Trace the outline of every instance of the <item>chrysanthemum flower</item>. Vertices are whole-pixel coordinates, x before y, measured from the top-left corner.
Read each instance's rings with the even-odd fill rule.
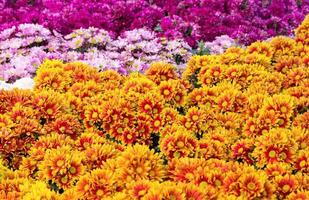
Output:
[[[92,169],[103,168],[105,163],[107,159],[112,159],[116,158],[119,153],[119,150],[116,149],[115,146],[108,144],[93,144],[84,150],[85,159],[84,160],[84,165],[88,166],[89,169]]]
[[[198,174],[197,175],[197,170],[201,170],[201,169],[206,167],[206,164],[205,159],[201,158],[193,158],[183,157],[185,158],[181,158],[177,159],[178,158],[172,159],[169,163],[169,169],[168,171],[169,179],[175,182],[183,182],[187,183],[192,182],[197,178]]]
[[[297,67],[292,69],[287,72],[287,78],[288,80],[285,86],[286,87],[296,86],[300,85],[306,80],[309,78],[309,72],[307,67]]]
[[[144,197],[143,199],[146,200],[153,200],[166,199],[181,200],[185,200],[185,194],[181,187],[177,187],[177,184],[173,182],[164,182],[161,184],[157,183],[153,184],[149,191]]]
[[[296,191],[298,192],[294,192],[290,194],[285,198],[288,200],[307,200],[309,197],[309,192],[307,191]]]
[[[293,126],[295,127],[299,127],[306,130],[307,129],[308,131],[309,127],[309,124],[307,123],[309,120],[309,111],[308,111],[304,113],[296,116],[293,121]]]
[[[265,171],[268,177],[268,179],[272,179],[276,177],[277,176],[282,176],[286,175],[290,170],[291,172],[291,166],[290,168],[289,164],[283,163],[275,163],[273,164],[268,164],[264,171]]]
[[[139,106],[139,110],[144,113],[148,115],[152,116],[160,114],[163,108],[163,101],[157,93],[147,93],[147,94],[141,97],[140,99]]]
[[[65,107],[64,102],[63,96],[58,93],[50,91],[41,91],[37,93],[36,93],[33,101],[33,105],[35,109],[38,109],[41,114],[41,117],[47,119],[45,120],[50,120],[55,118],[57,114],[58,114],[63,111]]]
[[[167,81],[171,79],[176,79],[177,77],[176,71],[174,66],[170,64],[162,62],[154,62],[156,63],[152,63],[145,73],[148,78],[153,81],[157,84],[160,84],[161,81]]]
[[[220,81],[224,78],[224,74],[222,73],[226,70],[223,70],[227,67],[226,66],[218,65],[212,65],[208,66],[208,65],[206,66],[201,68],[201,70],[198,77],[199,82],[204,85],[210,85],[210,86]]]
[[[41,90],[44,89],[51,89],[60,92],[64,92],[68,87],[71,82],[69,74],[64,71],[64,69],[59,67],[55,68],[46,68],[43,64],[37,71],[35,79],[34,77],[35,85],[35,89]]]
[[[77,180],[79,176],[83,175],[84,167],[81,162],[82,160],[81,154],[75,151],[75,152],[68,146],[62,146],[61,148],[49,150],[45,153],[44,159],[39,166],[39,175],[42,180],[50,180],[57,184],[60,188],[70,188],[75,180]]]
[[[202,131],[204,131],[207,118],[209,118],[209,113],[207,113],[206,109],[200,109],[196,107],[192,107],[190,108],[189,108],[185,116],[180,119],[181,124],[188,130],[192,132],[198,133]]]
[[[240,191],[245,194],[246,197],[249,198],[253,198],[261,196],[264,191],[264,185],[267,179],[267,177],[265,173],[259,172],[261,173],[244,174],[246,175],[241,176],[240,180]]]
[[[206,196],[205,192],[202,188],[195,185],[191,183],[186,183],[188,184],[179,184],[183,189],[183,190],[185,193],[185,197],[186,199],[195,200],[200,200],[207,199],[208,196],[209,198],[209,195]],[[209,199],[211,199],[210,197]]]
[[[174,88],[171,81],[162,81],[160,84],[158,90],[159,88],[159,93],[163,96],[166,101],[170,101],[173,98],[174,94]]]
[[[225,113],[219,113],[216,115],[216,119],[222,127],[223,127],[228,130],[236,130],[240,129],[241,125],[241,121],[243,121],[242,115],[237,113],[231,112],[227,112]]]
[[[44,159],[45,149],[38,147],[40,148],[34,148],[36,147],[32,148],[31,148],[29,152],[28,152],[30,156],[28,157],[24,157],[19,168],[21,170],[28,174],[29,176],[34,177],[36,176],[36,173],[38,168],[38,164]]]
[[[167,107],[165,107],[162,111],[161,116],[163,119],[165,123],[165,128],[166,126],[167,125],[171,125],[175,122],[178,117],[178,113],[175,109]],[[162,135],[162,132],[161,133]]]
[[[131,92],[135,93],[144,94],[152,90],[156,87],[156,85],[153,81],[149,79],[144,76],[136,77],[133,75],[129,75],[124,82],[122,87],[125,93]]]
[[[299,171],[306,173],[308,173],[309,165],[309,156],[307,151],[307,154],[305,150],[301,150],[303,151],[298,152],[298,156],[297,154],[294,165],[294,168]]]
[[[108,170],[100,169],[95,169],[81,177],[76,184],[76,192],[83,198],[95,200],[96,199],[101,199],[110,196],[116,192],[116,187],[115,180]]]
[[[30,182],[30,181],[26,181],[20,186],[22,194],[22,199],[26,200],[43,199],[57,200],[60,196],[53,191],[51,191],[48,187],[45,182],[41,181],[36,181],[33,183]]]
[[[100,74],[98,73],[98,69],[97,69],[86,64],[82,62],[72,62],[64,65],[64,71],[65,71],[70,74],[70,75],[72,79],[72,83],[81,82],[85,82],[91,80],[95,82],[96,83],[98,83],[100,79]]]
[[[169,158],[173,158],[188,157],[186,156],[192,157],[194,156],[196,148],[197,148],[197,139],[194,138],[190,132],[177,130],[175,133],[171,133],[170,135],[166,135],[160,142],[160,148],[163,153]]]
[[[293,55],[293,54],[295,50],[296,44],[295,40],[292,39],[287,37],[279,36],[278,37],[274,37],[270,42],[270,44],[272,47],[274,51],[274,56],[273,56],[275,60],[279,60],[281,57],[286,55],[288,56]]]
[[[88,80],[90,81],[82,82],[75,82],[68,90],[68,92],[73,94],[74,96],[79,97],[83,99],[92,97],[99,93],[100,93],[104,91],[103,85],[98,84],[94,81],[92,80]]]
[[[165,176],[165,169],[163,165],[163,160],[161,159],[159,154],[155,154],[153,150],[149,150],[148,146],[142,145],[137,144],[133,146],[128,146],[116,159],[117,163],[117,167],[116,171],[118,175],[117,180],[121,181],[129,182],[135,180],[135,181],[142,180],[156,180],[161,181]]]
[[[284,74],[285,74],[291,69],[293,69],[300,66],[302,63],[302,61],[300,57],[284,56],[282,56],[282,59],[278,60],[274,66],[274,68],[275,70]]]
[[[309,19],[308,14],[303,21],[298,27],[295,31],[296,35],[296,41],[305,45],[308,45],[309,43],[308,39],[309,37],[308,33],[309,27]]]
[[[56,120],[46,127],[48,132],[55,132],[59,134],[64,134],[69,136],[73,138],[74,140],[83,130],[82,126],[81,124],[75,116],[70,114],[66,114],[59,116]]]
[[[236,143],[231,146],[232,153],[231,154],[233,155],[231,155],[234,160],[238,160],[240,159],[249,164],[253,164],[253,161],[249,154],[253,151],[254,147],[253,145],[254,143],[252,139],[248,138],[244,139],[242,139],[238,141],[236,141]]]
[[[101,84],[105,85],[102,87],[107,90],[112,90],[117,88],[121,85],[123,78],[120,74],[113,70],[107,70],[105,71],[100,73],[100,84]]]
[[[257,140],[255,144],[256,148],[254,150],[252,155],[258,160],[258,165],[264,166],[263,165],[265,164],[279,162],[284,162],[289,163],[294,161],[294,156],[297,149],[297,145],[294,137],[292,131],[291,131],[287,129],[277,128],[275,129],[271,129],[268,133],[257,138]]]
[[[279,198],[286,198],[290,193],[295,192],[298,186],[298,182],[294,175],[286,175],[284,176],[278,176],[275,178],[276,190],[276,194],[277,194]]]
[[[8,128],[12,128],[14,124],[9,115],[5,114],[0,114],[0,128],[4,128],[4,127]]]
[[[18,103],[23,106],[28,106],[32,104],[33,96],[33,92],[29,90],[13,89],[11,90],[0,90],[0,100],[1,98],[0,105],[0,113],[3,114],[11,110],[14,105]]]
[[[264,42],[257,41],[257,42],[252,43],[251,45],[247,47],[246,51],[250,54],[256,52],[256,53],[266,55],[268,57],[272,57],[273,52],[272,51],[272,47],[268,44],[270,43]]]
[[[129,184],[128,188],[128,192],[131,197],[132,198],[137,200],[141,200],[147,194],[150,189],[152,185],[150,181],[146,180],[141,180]]]

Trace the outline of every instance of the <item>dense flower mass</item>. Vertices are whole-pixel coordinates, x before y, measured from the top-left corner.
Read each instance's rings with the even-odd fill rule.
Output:
[[[163,35],[170,38],[180,38],[184,39],[192,46],[196,46],[198,40],[210,41],[214,40],[216,36],[224,35],[228,35],[244,44],[249,44],[254,41],[264,39],[281,34],[288,35],[292,34],[294,28],[303,20],[305,15],[309,12],[309,5],[307,0],[171,0],[167,3],[163,0],[98,0],[94,1],[90,0],[74,0],[70,1],[56,0],[2,0],[0,3],[0,30],[24,23],[38,23],[64,34],[69,34],[73,29],[95,27],[102,28],[110,32],[114,35],[119,35],[128,30],[146,27],[152,30],[156,31],[157,35]]]
[[[151,63],[144,73],[122,74],[112,69],[102,71],[83,62],[65,62],[58,60],[47,59],[39,67],[34,78],[34,88],[30,90],[14,89],[0,91],[0,199],[50,199],[54,200],[103,199],[157,200],[174,199],[180,200],[191,199],[199,200],[208,199],[309,199],[309,131],[308,127],[309,111],[309,98],[308,94],[309,78],[308,47],[309,17],[297,28],[295,38],[280,36],[264,41],[255,42],[245,48],[237,47],[228,48],[225,52],[211,55],[195,55],[190,58],[184,71],[180,76],[175,65],[163,61]],[[68,36],[69,41],[75,40]]]
[[[127,31],[121,36],[114,40],[107,31],[95,28],[81,29],[76,30],[67,35],[62,35],[54,31],[49,30],[40,25],[32,24],[22,24],[17,27],[11,27],[0,32],[0,81],[2,78],[6,82],[12,82],[19,78],[28,77],[32,77],[35,73],[38,66],[46,59],[59,59],[66,62],[73,61],[81,61],[98,68],[102,70],[109,69],[114,69],[120,73],[125,74],[132,72],[144,72],[149,66],[151,62],[158,61],[162,61],[177,65],[178,72],[182,72],[185,67],[185,63],[192,54],[190,46],[181,39],[173,40],[155,37],[155,33],[145,29],[136,29],[131,31]],[[221,50],[236,44],[231,42],[224,46],[219,46],[215,49]],[[232,39],[227,38],[221,42]]]

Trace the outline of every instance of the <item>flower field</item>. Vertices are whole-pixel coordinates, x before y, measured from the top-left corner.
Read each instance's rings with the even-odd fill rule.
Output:
[[[171,0],[167,3],[159,0],[147,1],[98,0],[46,1],[18,1],[0,1],[0,199],[7,200],[101,200],[219,200],[274,199],[304,200],[309,199],[309,30],[309,1],[276,0],[270,1],[233,0],[229,1],[186,1]]]

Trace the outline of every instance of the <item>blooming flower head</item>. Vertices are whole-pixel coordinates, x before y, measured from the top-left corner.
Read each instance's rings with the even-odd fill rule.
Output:
[[[80,178],[77,183],[76,187],[76,191],[80,196],[91,199],[94,199],[107,197],[112,195],[116,190],[115,180],[108,170],[100,169],[95,169],[88,173],[87,173],[81,177]]]
[[[117,172],[119,180],[125,180],[125,182],[129,182],[135,180],[135,181],[142,180],[162,180],[165,176],[165,171],[162,158],[161,159],[159,154],[155,154],[153,150],[149,150],[147,146],[143,145],[136,144],[136,145],[127,147],[126,150],[119,154],[117,158]]]
[[[76,152],[72,152],[69,146],[64,146],[58,149],[50,150],[48,151],[39,167],[40,177],[44,180],[50,180],[58,185],[58,187],[64,188],[68,188],[72,187],[73,182],[78,179],[78,177],[82,175],[84,170],[84,167],[81,162],[82,157]]]
[[[170,79],[176,79],[177,77],[176,73],[175,72],[175,68],[173,65],[166,63],[160,62],[156,62],[151,65],[145,73],[148,78],[158,84],[162,81],[167,81]]]
[[[197,141],[198,140],[193,137],[191,132],[187,131],[182,131],[179,129],[174,133],[167,135],[161,140],[160,145],[161,150],[169,159],[173,158],[188,157],[186,156],[192,157],[194,156],[196,148],[197,148]]]

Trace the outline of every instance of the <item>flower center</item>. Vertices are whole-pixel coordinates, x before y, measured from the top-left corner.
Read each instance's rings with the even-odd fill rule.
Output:
[[[68,178],[69,177],[65,176],[61,178],[61,183],[66,184],[68,182]]]
[[[132,139],[132,135],[130,134],[128,134],[127,137],[127,139],[130,139],[128,140]]]
[[[282,109],[280,109],[282,113],[286,113],[287,112],[287,108],[284,106],[282,107],[280,108]]]
[[[181,156],[180,152],[174,152],[174,156],[175,158],[179,158]]]
[[[214,73],[214,76],[218,76],[219,74],[218,70],[217,72],[216,70]]]
[[[199,95],[197,95],[195,99],[198,101],[201,100],[201,96]]]
[[[77,171],[75,167],[70,167],[69,170],[71,174],[75,174]]]
[[[196,115],[193,115],[192,119],[194,120],[192,121],[196,121],[200,118]]]
[[[255,183],[251,182],[249,182],[247,186],[249,190],[254,190],[256,187]]]
[[[64,165],[64,161],[62,160],[58,160],[56,164],[59,168],[60,167]]]
[[[97,196],[103,196],[104,192],[102,191],[104,190],[98,189],[96,193]]]
[[[179,148],[183,148],[184,146],[184,142],[180,141],[177,142],[177,147]]]
[[[283,125],[284,124],[284,120],[283,119],[279,119],[278,122],[279,125]]]
[[[118,132],[119,134],[123,132],[123,129],[122,128],[118,128],[117,130],[117,134]]]
[[[97,118],[98,117],[98,113],[97,112],[93,112],[92,114],[92,118]]]
[[[166,88],[163,92],[164,95],[166,96],[170,94],[170,91],[167,89]]]
[[[276,152],[273,150],[272,149],[269,153],[269,157],[271,158],[275,158],[276,156]]]
[[[59,87],[58,86],[58,84],[54,82],[53,84],[52,82],[52,87],[55,88]]]
[[[306,163],[305,159],[304,161],[303,159],[299,164],[299,166],[303,168],[304,166],[305,168]]]
[[[282,189],[283,191],[283,192],[287,193],[290,189],[290,186],[286,184],[287,185],[284,185]]]
[[[141,167],[138,167],[136,170],[137,173],[140,174],[144,171],[143,170]]]
[[[154,124],[155,127],[161,126],[159,125],[161,124],[159,120],[156,120]]]
[[[185,177],[187,178],[185,179],[192,180],[194,177],[195,176],[191,173],[187,173]]]
[[[88,191],[89,189],[89,185],[87,184],[85,185],[84,185],[83,189],[84,191]]]
[[[250,132],[253,132],[255,130],[255,126],[253,125],[251,125],[250,128]]]
[[[227,100],[226,102],[225,100],[222,104],[223,107],[226,107],[228,104]]]
[[[208,184],[206,183],[208,182],[202,181],[200,184],[200,185],[202,188],[206,188]]]
[[[147,103],[144,107],[145,110],[150,110],[151,108],[152,107],[148,104]]]
[[[185,125],[186,128],[190,128],[191,127],[191,123],[190,122],[186,122]]]
[[[53,114],[53,110],[50,108],[48,108],[46,112],[47,112],[48,115],[52,115]]]
[[[66,128],[63,126],[61,126],[59,130],[63,133],[64,132]]]
[[[217,187],[222,185],[221,181],[217,179],[215,180],[215,184]]]

